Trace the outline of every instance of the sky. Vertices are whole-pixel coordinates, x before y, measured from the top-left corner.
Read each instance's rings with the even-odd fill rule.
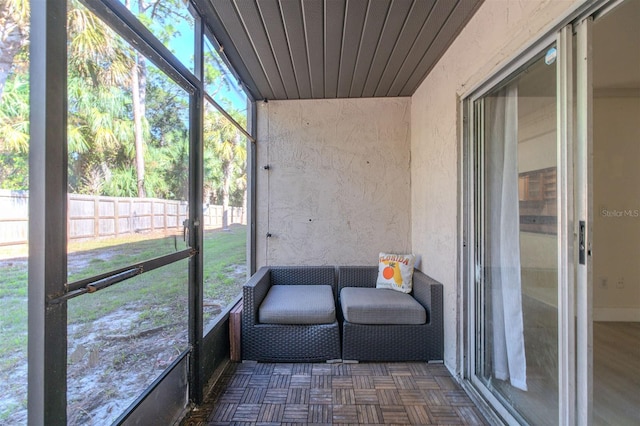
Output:
[[[186,19],[181,21],[177,21],[173,23],[177,31],[177,37],[175,37],[165,44],[180,61],[193,73],[194,71],[194,35],[193,22]],[[231,101],[234,108],[240,111],[246,111],[247,107],[247,96],[241,88],[233,74],[227,69],[223,69],[222,72],[228,84],[223,87],[216,98],[225,98]],[[137,8],[137,0],[132,0],[131,8]],[[217,55],[219,54],[213,49],[213,45],[208,43],[212,52]],[[154,33],[153,23],[150,29]],[[158,24],[157,29],[162,28]],[[124,4],[124,0],[119,1]],[[222,63],[222,61],[217,62]]]

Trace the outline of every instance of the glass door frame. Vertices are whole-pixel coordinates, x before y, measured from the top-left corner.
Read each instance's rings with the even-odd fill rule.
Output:
[[[498,72],[473,88],[462,99],[461,117],[463,138],[460,153],[460,247],[459,268],[462,284],[461,310],[459,364],[465,389],[485,404],[484,414],[499,421],[514,424],[519,422],[482,383],[473,373],[476,363],[476,339],[474,326],[478,314],[475,285],[480,273],[477,263],[480,250],[477,237],[482,230],[475,229],[476,219],[482,206],[477,207],[475,203],[476,192],[482,190],[482,171],[477,169],[478,159],[474,149],[476,125],[481,125],[482,107],[475,109],[474,104],[497,85],[543,51],[555,41],[558,51],[557,81],[558,167],[558,265],[559,413],[558,424],[592,424],[593,396],[593,286],[591,254],[591,238],[593,226],[593,163],[593,104],[592,23],[624,0],[600,0],[574,8],[543,36],[509,62]]]
[[[594,154],[593,127],[594,90],[592,37],[594,23],[624,2],[633,0],[611,0],[604,2],[600,2],[576,20],[573,27],[575,36],[575,87],[576,91],[575,108],[575,141],[573,154],[574,168],[575,224],[575,243],[576,249],[575,272],[575,291],[576,351],[575,355],[576,369],[576,407],[575,424],[591,425],[593,421],[594,384],[593,373],[593,272],[592,239],[595,213],[593,207],[594,172],[593,161]]]
[[[28,424],[67,424],[67,300],[70,292],[67,280],[67,66],[67,0],[51,0],[31,9],[30,118],[31,145],[30,150],[30,164],[28,320]],[[189,327],[189,348],[153,382],[115,422],[125,422],[132,413],[139,413],[146,400],[153,401],[142,408],[157,411],[163,401],[148,397],[153,392],[172,398],[171,402],[187,405],[190,400],[197,403],[202,402],[205,383],[203,371],[215,363],[203,357],[206,349],[202,329],[202,126],[203,97],[201,52],[206,23],[191,1],[187,3],[195,20],[195,37],[196,75],[190,71],[117,0],[85,0],[81,3],[125,39],[189,94],[189,198],[188,247],[175,254],[147,261],[151,269],[189,258],[189,270],[185,274],[188,281]],[[255,102],[247,91],[250,130],[241,129],[251,142],[247,173],[251,181],[248,220],[250,230],[247,240],[250,272],[255,270],[255,120]],[[175,407],[160,407],[169,411]]]
[[[121,3],[110,1],[90,0],[84,5],[115,31],[125,35],[126,40],[136,44],[138,51],[153,63],[188,94],[190,100],[189,135],[189,219],[186,225],[189,229],[188,247],[174,253],[146,260],[138,264],[79,281],[69,283],[67,275],[67,178],[68,155],[67,148],[67,1],[54,0],[31,10],[31,83],[30,106],[31,110],[30,187],[32,194],[30,202],[28,311],[29,315],[28,344],[28,424],[67,424],[67,374],[68,316],[67,301],[74,297],[90,297],[87,285],[107,278],[115,285],[135,275],[190,258],[190,266],[185,275],[189,290],[188,299],[190,317],[187,322],[189,329],[197,327],[198,312],[202,307],[197,298],[201,284],[196,281],[195,271],[202,268],[197,262],[201,238],[197,238],[201,202],[195,197],[200,179],[197,166],[200,157],[195,155],[200,143],[196,130],[200,122],[197,115],[198,82],[169,52],[157,39],[147,34],[145,29]],[[197,351],[201,341],[190,339],[189,348],[179,354],[176,359],[115,421],[121,423],[141,404],[146,396],[180,364],[185,366],[194,359],[199,362]],[[176,375],[171,384],[178,388],[189,391],[187,384]]]
[[[590,424],[593,397],[592,360],[592,311],[590,249],[589,237],[592,229],[592,216],[588,188],[591,181],[589,155],[591,151],[592,77],[590,58],[592,9],[580,12],[573,20],[537,42],[502,71],[484,83],[463,101],[462,120],[464,124],[461,177],[462,242],[461,271],[463,282],[461,368],[467,389],[487,402],[496,417],[511,424],[521,420],[514,417],[482,383],[475,375],[477,340],[476,323],[482,304],[478,304],[475,286],[480,274],[478,262],[481,255],[478,230],[474,219],[483,207],[475,204],[476,191],[482,191],[482,171],[476,168],[479,153],[475,149],[478,132],[473,129],[482,124],[479,118],[483,102],[475,103],[502,81],[555,42],[558,53],[557,77],[558,231],[558,291],[559,423],[564,424]],[[580,263],[581,241],[587,254],[585,264]],[[582,231],[583,239],[578,239]]]
[[[462,271],[464,291],[463,306],[464,333],[462,355],[463,363],[462,370],[466,385],[466,389],[487,402],[495,412],[496,419],[510,424],[522,424],[527,422],[523,418],[508,410],[475,373],[478,364],[477,357],[480,341],[486,334],[482,320],[485,306],[485,295],[478,283],[483,281],[482,269],[484,236],[483,221],[485,207],[484,202],[484,97],[496,87],[511,78],[529,64],[543,56],[545,51],[555,45],[558,51],[558,58],[565,53],[566,47],[561,47],[563,31],[571,32],[569,25],[560,32],[553,33],[538,42],[510,66],[490,80],[464,100],[463,118],[465,139],[463,149],[462,193],[463,211],[463,240]],[[566,154],[562,154],[560,146],[565,145],[566,151],[566,137],[570,138],[571,124],[565,129],[560,127],[560,114],[566,114],[560,103],[566,104],[566,99],[561,97],[561,80],[566,72],[566,65],[558,59],[557,70],[556,108],[558,112],[557,123],[557,146],[558,176],[557,182],[558,206],[558,242],[569,233],[567,219],[561,219],[561,213],[567,214],[568,195],[563,186],[568,183],[566,161]],[[566,309],[569,294],[560,290],[569,286],[560,284],[568,281],[570,266],[560,267],[568,261],[563,258],[559,246],[558,261],[558,339],[572,338],[569,334],[563,336],[559,330],[574,328],[565,326],[563,319],[572,316],[571,308]],[[565,371],[572,377],[572,370],[570,358],[559,348],[558,370],[561,376]],[[559,410],[561,416],[566,415],[561,408],[572,406],[570,403],[564,404],[562,400],[571,401],[572,397],[559,389]],[[568,62],[573,57],[570,52]],[[573,387],[568,387],[566,391],[571,391]],[[475,332],[478,328],[480,336]],[[560,347],[563,340],[559,340]]]
[[[591,245],[591,238],[593,227],[593,113],[593,63],[591,37],[592,33],[593,16],[588,16],[575,25],[576,39],[575,49],[576,55],[576,79],[575,83],[576,91],[575,115],[576,119],[574,168],[575,218],[578,236],[577,240],[576,285],[576,389],[576,424],[592,425],[593,413],[593,287]]]
[[[575,356],[576,350],[575,341],[575,241],[574,198],[573,188],[574,184],[573,166],[574,140],[574,110],[573,99],[574,95],[573,72],[573,25],[567,25],[559,31],[557,43],[558,54],[557,77],[557,124],[558,134],[557,141],[558,175],[557,184],[558,206],[558,336],[559,424],[575,424],[575,376]]]

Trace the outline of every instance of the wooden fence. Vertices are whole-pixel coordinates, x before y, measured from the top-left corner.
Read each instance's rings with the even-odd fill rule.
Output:
[[[148,198],[133,198],[92,196],[77,194],[68,194],[68,216],[67,225],[68,241],[75,241],[100,238],[116,238],[127,234],[146,233],[174,234],[182,232],[184,220],[188,218],[188,206],[186,202]],[[0,246],[19,245],[28,244],[28,192],[0,190]],[[210,205],[203,208],[203,220],[205,229],[222,228],[224,212],[222,206]],[[227,213],[229,224],[246,224],[246,217],[243,207],[230,207]]]

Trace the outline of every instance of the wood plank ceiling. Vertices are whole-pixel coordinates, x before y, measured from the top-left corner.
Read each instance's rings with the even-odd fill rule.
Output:
[[[205,0],[202,4],[208,25],[232,65],[254,99],[303,99],[411,96],[479,6],[482,0]]]

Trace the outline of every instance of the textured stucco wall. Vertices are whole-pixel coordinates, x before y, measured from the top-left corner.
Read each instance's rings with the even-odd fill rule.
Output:
[[[457,270],[458,248],[458,178],[460,129],[459,111],[461,95],[497,70],[499,65],[522,49],[579,1],[557,0],[534,0],[520,1],[486,0],[414,95],[411,104],[411,145],[412,167],[411,171],[412,241],[413,253],[422,256],[423,270],[445,284],[445,363],[452,371],[458,368],[458,343],[460,336],[458,318],[458,300],[462,295]]]
[[[409,252],[411,248],[410,231],[410,98],[273,101],[258,104],[257,173],[257,265],[374,265],[380,251]],[[273,236],[266,238],[268,231]]]

